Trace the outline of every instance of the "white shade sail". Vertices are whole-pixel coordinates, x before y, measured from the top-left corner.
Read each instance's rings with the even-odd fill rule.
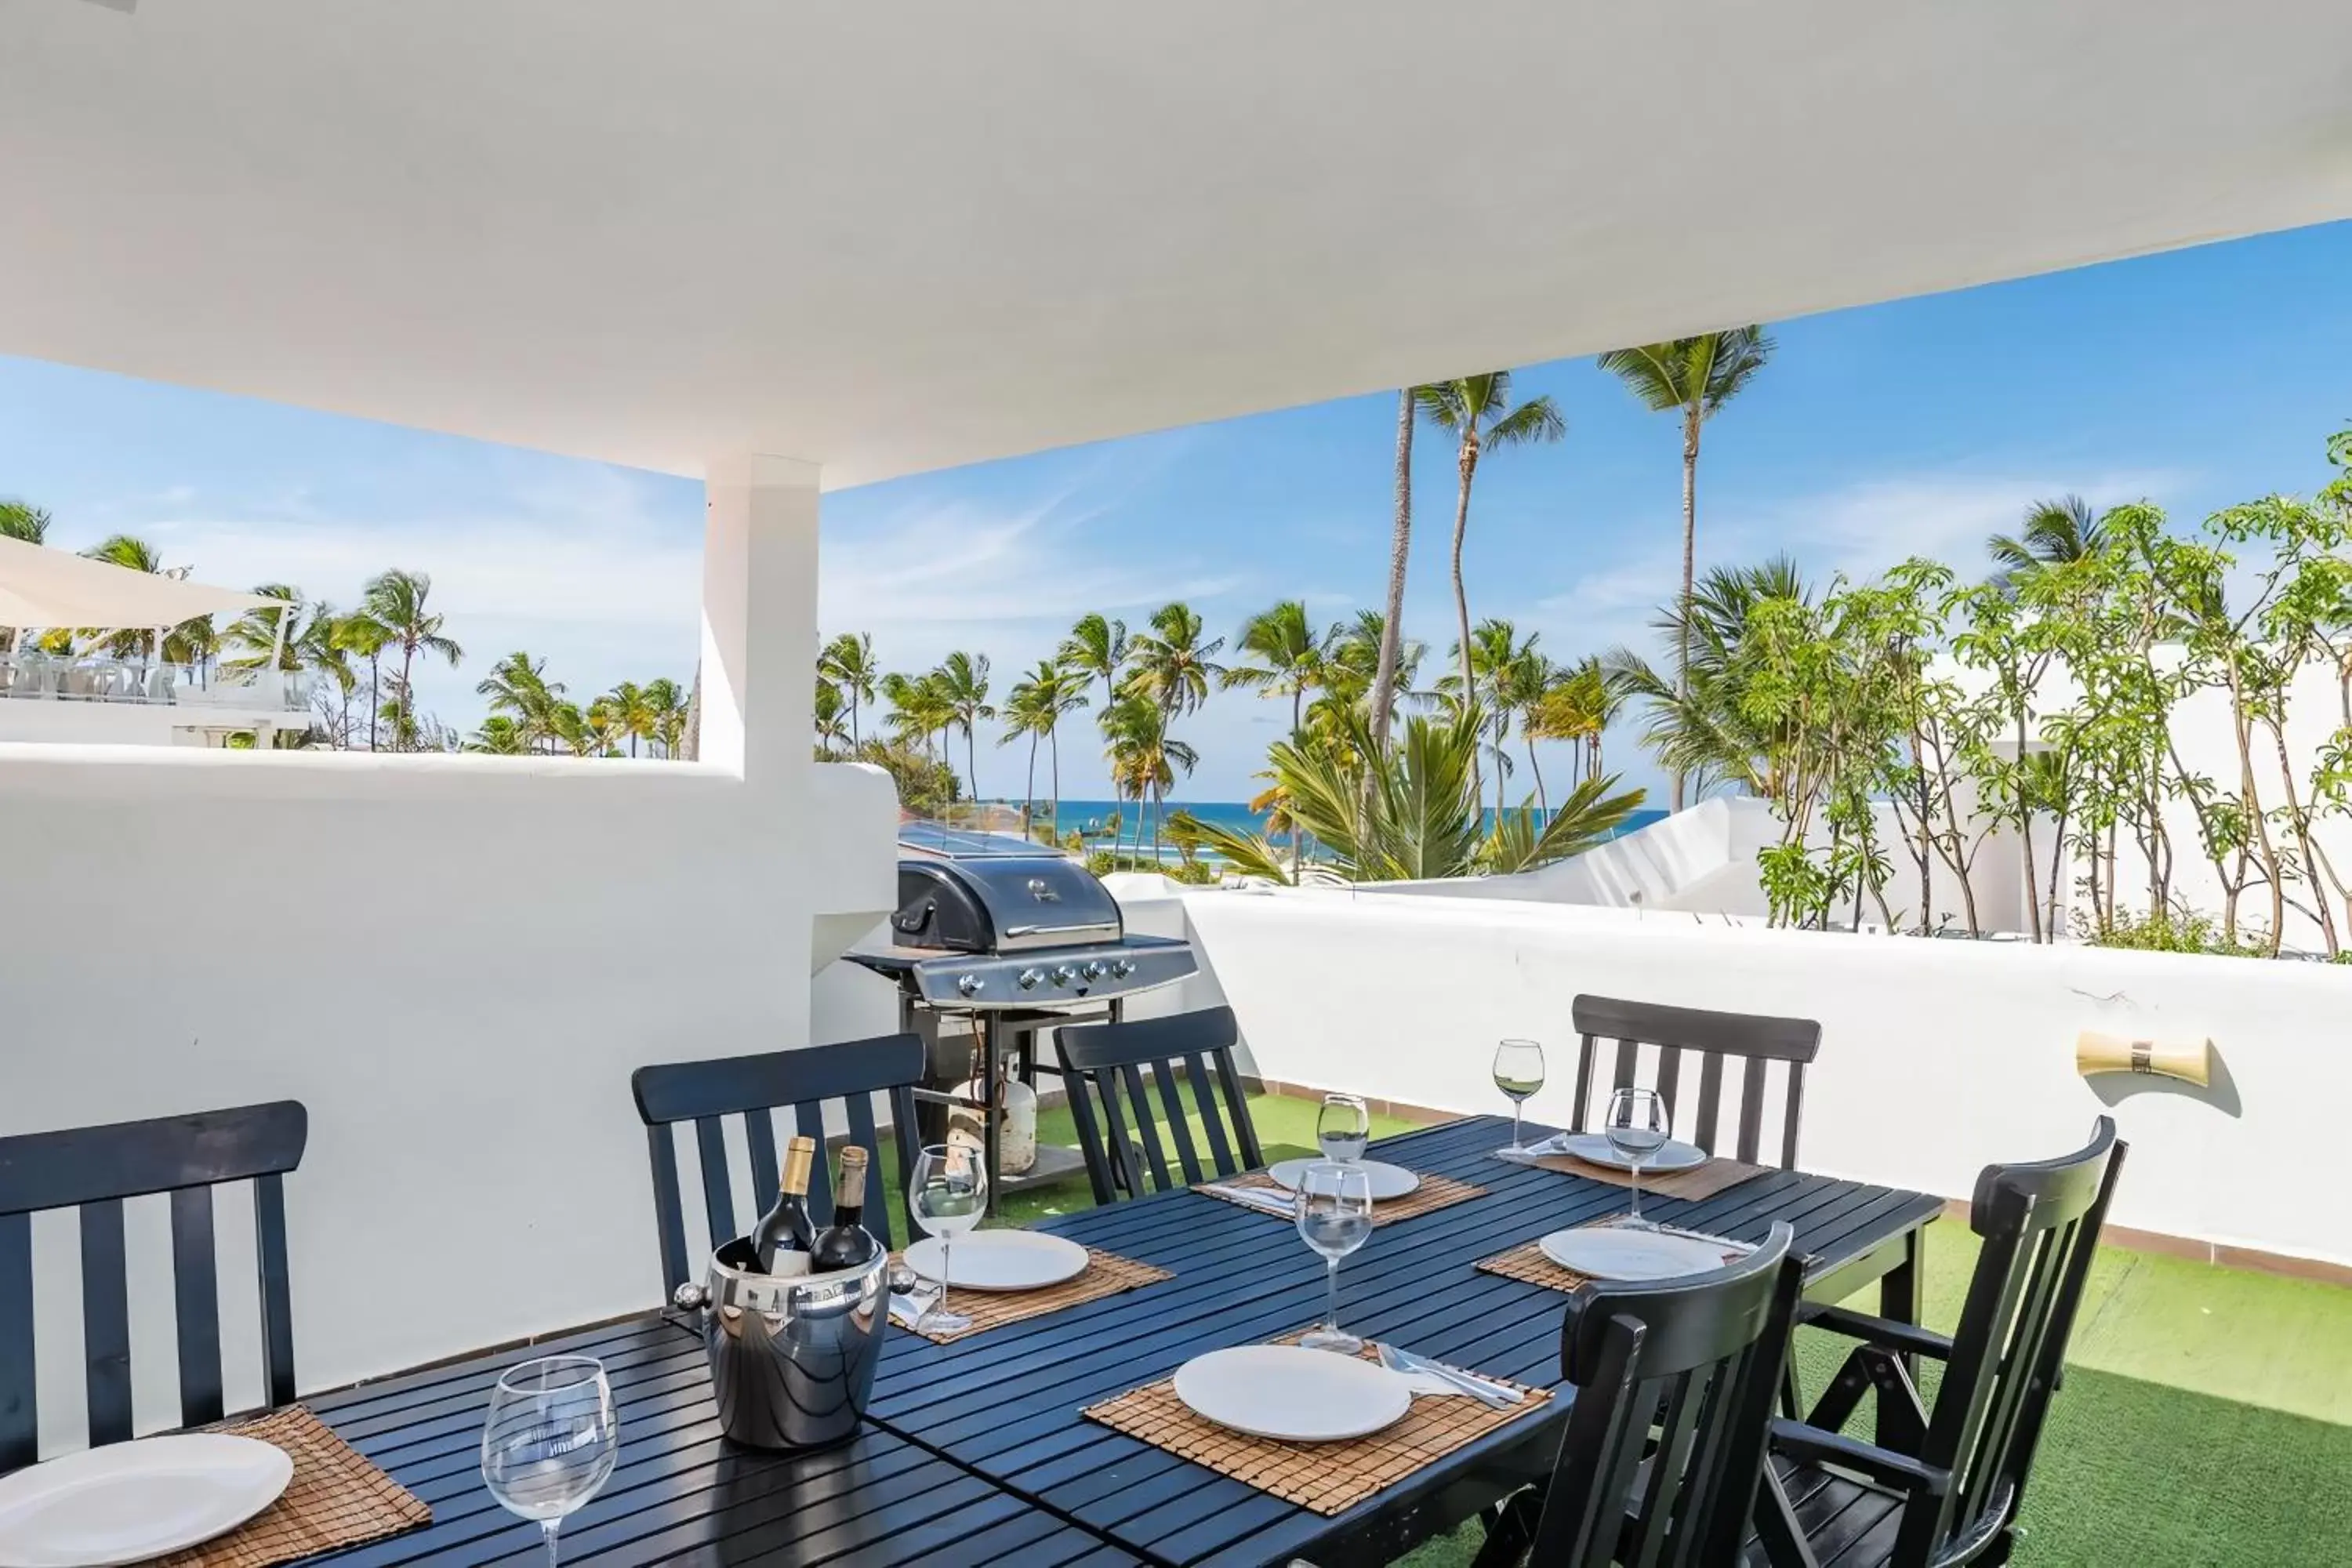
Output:
[[[0,536],[0,626],[17,627],[69,627],[115,630],[173,626],[208,614],[238,613],[259,607],[283,607],[287,601],[137,571],[60,550]]]

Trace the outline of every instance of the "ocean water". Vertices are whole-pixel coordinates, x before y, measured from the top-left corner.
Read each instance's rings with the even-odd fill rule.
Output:
[[[1060,803],[1060,825],[1065,835],[1075,828],[1083,831],[1090,844],[1110,845],[1109,824],[1115,813],[1118,816],[1122,838],[1131,851],[1134,843],[1139,806],[1133,802],[1064,798]],[[1267,834],[1265,815],[1251,811],[1246,803],[1202,801],[1171,798],[1166,804],[1166,811],[1188,810],[1199,820],[1241,833]],[[1669,814],[1660,809],[1637,809],[1612,837],[1619,837],[1662,819]],[[1178,856],[1162,837],[1161,857],[1172,860]],[[1491,828],[1495,813],[1490,807],[1483,815],[1485,826]],[[1142,853],[1150,853],[1150,829],[1147,822]]]

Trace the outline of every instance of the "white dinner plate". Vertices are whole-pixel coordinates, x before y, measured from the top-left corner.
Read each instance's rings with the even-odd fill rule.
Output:
[[[140,1562],[204,1542],[236,1527],[276,1501],[291,1479],[292,1460],[281,1448],[254,1439],[219,1434],[189,1434],[118,1443],[50,1460],[0,1479],[0,1564],[9,1568],[106,1568]]]
[[[1613,1148],[1602,1133],[1590,1132],[1560,1136],[1561,1152],[1593,1164],[1622,1170],[1631,1170],[1631,1162]],[[1710,1156],[1696,1145],[1671,1139],[1642,1163],[1643,1173],[1666,1173],[1692,1169],[1706,1163]]]
[[[1174,1389],[1181,1401],[1205,1419],[1248,1435],[1285,1441],[1312,1443],[1340,1441],[1370,1435],[1393,1424],[1406,1414],[1413,1398],[1410,1380],[1354,1356],[1287,1345],[1251,1345],[1216,1351],[1186,1363],[1175,1374]]]
[[[1538,1245],[1545,1257],[1566,1269],[1596,1279],[1621,1280],[1656,1280],[1714,1270],[1725,1267],[1725,1246],[1686,1235],[1610,1226],[1570,1228],[1542,1237]]]
[[[1411,1194],[1420,1185],[1420,1178],[1415,1173],[1399,1166],[1377,1161],[1357,1162],[1357,1167],[1367,1173],[1372,1199],[1376,1202],[1387,1201]],[[1268,1174],[1276,1184],[1288,1191],[1296,1191],[1300,1173],[1311,1166],[1329,1163],[1318,1158],[1298,1158],[1281,1162],[1269,1168]]]
[[[1087,1267],[1088,1255],[1086,1247],[1059,1236],[1015,1229],[977,1231],[957,1238],[944,1266],[953,1271],[947,1282],[951,1289],[990,1291],[1021,1291],[1057,1284],[1076,1277]],[[942,1248],[939,1237],[917,1241],[905,1250],[906,1266],[927,1279],[942,1279]]]

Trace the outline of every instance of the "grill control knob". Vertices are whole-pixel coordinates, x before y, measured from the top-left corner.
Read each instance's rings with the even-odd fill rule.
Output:
[[[1135,966],[1131,960],[1121,958],[1112,962],[1111,972],[1116,978],[1124,979],[1134,973]]]
[[[1016,983],[1021,989],[1029,990],[1035,988],[1044,977],[1041,972],[1035,968],[1031,967],[1021,970],[1016,978]]]
[[[1094,960],[1085,963],[1082,972],[1084,977],[1090,982],[1098,980],[1108,972],[1108,966],[1103,960]]]
[[[957,982],[957,990],[961,996],[968,998],[975,995],[984,989],[984,981],[978,974],[967,973],[961,976]]]
[[[1054,984],[1058,986],[1066,986],[1075,983],[1078,977],[1077,970],[1070,964],[1058,965],[1053,972],[1052,976]]]

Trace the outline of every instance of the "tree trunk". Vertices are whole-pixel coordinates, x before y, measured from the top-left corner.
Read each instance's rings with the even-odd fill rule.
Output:
[[[1056,727],[1047,731],[1049,747],[1052,797],[1049,822],[1055,844],[1058,848],[1060,842],[1058,828],[1058,731]]]
[[[1532,777],[1535,784],[1539,816],[1548,816],[1548,797],[1537,756],[1536,741],[1532,735],[1527,735],[1526,740]]]
[[[2029,908],[2031,938],[2035,944],[2043,942],[2042,925],[2035,885],[2038,873],[2038,867],[2033,849],[2031,827],[2031,815],[2021,799],[2020,807],[2021,841],[2023,861],[2022,880],[2024,892]]]
[[[1696,476],[1700,443],[1701,414],[1695,406],[1685,410],[1684,450],[1681,613],[1682,630],[1677,651],[1677,700],[1688,699],[1687,681],[1693,628],[1691,625],[1695,581]],[[1678,770],[1672,780],[1671,810],[1680,812],[1685,805],[1686,776]]]
[[[415,644],[404,644],[404,654],[399,689],[401,693],[402,709],[411,741],[418,732],[412,681],[412,670]],[[405,751],[410,748],[406,742],[396,744],[396,750]]]
[[[1395,463],[1394,514],[1385,615],[1372,694],[1371,728],[1376,742],[1384,748],[1389,736],[1402,641],[1402,622],[1411,534],[1411,459],[1415,408],[1412,388],[1400,390]]]
[[[2301,852],[2303,864],[2315,895],[2314,901],[2328,957],[2333,958],[2339,950],[2339,941],[2330,904],[2319,881],[2318,862],[2309,827],[2308,816],[2296,793],[2294,769],[2281,723],[2267,719],[2264,725],[2272,733],[2282,774],[2289,822]],[[2279,936],[2273,933],[2273,952],[2279,944]],[[2280,710],[2284,712],[2284,699],[2282,695]]]
[[[381,702],[380,654],[370,652],[370,670],[371,701],[369,731],[370,744],[369,748],[372,752],[378,749],[378,723]]]
[[[1474,437],[1465,436],[1458,459],[1459,482],[1456,514],[1452,539],[1451,575],[1457,616],[1462,700],[1465,712],[1475,700],[1476,692],[1471,660],[1471,636],[1463,569],[1463,561],[1469,499],[1478,455]],[[1484,795],[1478,778],[1478,762],[1473,757],[1474,800]]]
[[[2057,814],[2054,827],[2052,865],[2048,881],[2046,918],[2051,942],[2054,944],[2057,935],[2056,897],[2060,887],[2062,869],[2065,857],[2065,831],[2070,811],[2063,809]]]
[[[1021,837],[1030,837],[1028,826],[1030,805],[1037,797],[1037,731],[1030,731],[1030,773],[1027,783],[1021,786]]]

